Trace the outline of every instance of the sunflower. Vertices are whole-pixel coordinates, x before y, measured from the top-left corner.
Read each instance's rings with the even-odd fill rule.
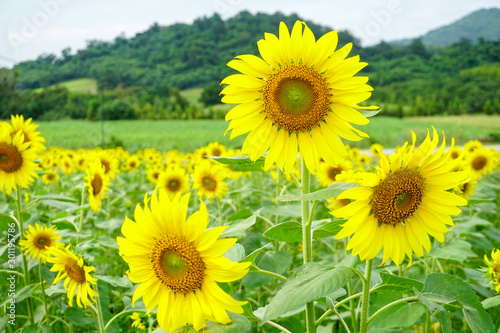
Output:
[[[353,166],[351,162],[347,160],[342,160],[336,166],[332,166],[326,163],[319,163],[319,172],[317,173],[317,177],[319,182],[321,186],[327,187],[333,183],[339,181],[335,178],[339,175],[344,171],[353,169]]]
[[[424,254],[422,247],[429,253],[431,246],[428,234],[440,241],[444,242],[444,233],[449,231],[446,225],[454,226],[450,215],[457,215],[462,211],[456,207],[464,205],[468,202],[459,196],[447,191],[457,186],[467,177],[467,173],[451,171],[459,161],[450,162],[449,153],[444,154],[445,144],[444,138],[440,148],[433,154],[440,138],[433,127],[433,137],[431,141],[429,133],[421,145],[415,150],[415,136],[413,132],[413,142],[409,150],[402,149],[390,159],[380,154],[380,165],[377,169],[377,174],[363,173],[363,186],[344,191],[337,199],[354,199],[352,203],[333,212],[333,216],[349,219],[342,225],[343,229],[334,238],[339,239],[352,235],[346,249],[352,249],[352,255],[359,255],[361,260],[375,258],[383,248],[383,264],[390,258],[399,266],[407,255],[411,262],[413,252],[421,258]]]
[[[92,284],[96,285],[97,279],[89,275],[96,268],[94,267],[84,265],[83,258],[77,256],[70,251],[70,244],[64,250],[56,247],[49,247],[46,253],[52,257],[47,257],[47,262],[54,264],[50,270],[50,271],[58,273],[52,284],[56,284],[64,279],[64,288],[68,291],[67,296],[69,300],[69,306],[73,306],[73,299],[76,294],[76,300],[79,307],[86,307],[96,301],[95,297],[99,296],[97,292],[91,288]]]
[[[25,121],[23,115],[11,115],[11,121],[12,125],[11,130],[11,136],[14,136],[19,131],[23,133],[24,137],[24,142],[31,142],[29,148],[34,150],[38,153],[42,152],[47,149],[44,144],[45,140],[42,136],[40,132],[36,131],[39,125],[37,124],[31,123],[32,119],[31,117]]]
[[[119,160],[108,150],[99,150],[96,152],[96,156],[104,167],[104,173],[109,179],[113,179],[116,178],[117,173],[119,173]]]
[[[261,58],[251,55],[241,55],[229,62],[228,66],[242,73],[228,76],[220,83],[229,85],[220,93],[225,95],[221,102],[232,104],[238,104],[227,113],[226,120],[231,121],[226,132],[232,129],[231,138],[250,132],[243,145],[243,150],[252,160],[256,160],[268,150],[264,166],[267,171],[275,163],[288,174],[293,170],[298,150],[302,155],[308,169],[315,174],[318,167],[319,156],[330,165],[336,165],[347,153],[340,137],[357,142],[368,135],[352,127],[351,123],[365,125],[369,120],[355,109],[377,109],[377,107],[362,107],[357,105],[370,97],[372,89],[367,83],[369,77],[352,77],[368,64],[359,62],[359,55],[345,59],[352,48],[351,42],[335,52],[338,39],[336,31],[329,32],[316,41],[312,32],[303,22],[297,21],[290,34],[286,25],[281,21],[279,29],[279,38],[273,34],[265,33],[264,38],[257,42]]]
[[[468,180],[460,184],[455,188],[453,190],[454,193],[466,199],[467,200],[469,200],[469,197],[473,195],[474,191],[477,186],[477,179],[471,178],[468,179]]]
[[[228,189],[227,184],[224,180],[226,177],[226,172],[224,167],[220,165],[213,165],[207,160],[201,162],[196,166],[192,175],[193,187],[198,190],[198,195],[201,197],[211,198],[215,196],[221,199],[223,195],[227,194]]]
[[[132,172],[137,171],[139,168],[141,163],[139,157],[135,154],[131,156],[122,164],[122,169],[123,171]]]
[[[55,225],[49,228],[35,224],[35,228],[31,225],[28,226],[28,230],[26,230],[24,234],[25,240],[20,240],[19,245],[21,246],[21,250],[24,250],[28,256],[29,260],[36,259],[37,265],[41,259],[44,264],[46,262],[47,252],[48,248],[52,246],[58,247],[63,245],[63,243],[57,241],[62,238],[57,231]]]
[[[466,155],[464,163],[465,167],[471,174],[473,178],[480,179],[489,172],[494,170],[498,168],[499,158],[499,153],[495,149],[477,148],[474,151]]]
[[[492,284],[497,293],[500,292],[500,250],[498,249],[493,249],[491,253],[491,262],[485,254],[484,256],[484,260],[488,267],[487,275],[490,281],[490,284]]]
[[[212,142],[207,145],[206,149],[209,156],[224,156],[226,152],[226,147],[223,145],[217,142]]]
[[[67,156],[63,156],[60,161],[61,165],[61,169],[62,171],[65,175],[69,175],[76,171],[76,167],[75,167],[73,159],[70,156],[66,155]]]
[[[183,194],[190,189],[189,182],[189,176],[183,168],[177,167],[170,167],[165,171],[160,173],[158,178],[157,185],[162,191],[166,192],[171,200],[174,198],[177,193]]]
[[[43,182],[47,185],[52,184],[56,184],[59,179],[59,175],[57,171],[52,169],[47,169],[42,177]]]
[[[466,142],[464,146],[464,151],[467,153],[471,153],[477,149],[482,147],[483,146],[481,141],[477,140],[471,140],[467,142]]]
[[[84,187],[88,187],[89,197],[89,203],[93,211],[97,212],[100,210],[103,198],[105,198],[104,193],[108,188],[110,181],[108,177],[105,173],[105,167],[101,164],[99,160],[95,160],[92,164],[89,165],[86,172],[88,176],[84,177],[87,182]]]
[[[383,149],[384,149],[382,145],[378,143],[375,143],[370,146],[370,150],[373,156],[378,157],[382,154],[383,154]]]
[[[149,181],[154,184],[157,184],[159,176],[160,175],[162,171],[160,167],[156,166],[153,166],[146,169],[146,176]]]
[[[30,148],[29,150],[30,142],[24,142],[24,134],[20,130],[11,138],[9,131],[2,130],[0,133],[0,191],[4,191],[8,194],[12,194],[12,190],[16,189],[16,184],[26,189],[34,179],[39,176],[34,171],[39,169],[38,165],[33,161],[36,159],[36,151]],[[3,129],[8,129],[5,125]]]
[[[207,319],[225,324],[232,322],[226,312],[243,313],[242,305],[246,303],[235,300],[218,286],[216,282],[230,282],[243,278],[248,271],[249,263],[234,263],[222,255],[235,244],[236,238],[217,240],[225,227],[217,227],[206,230],[208,223],[208,213],[204,203],[200,201],[201,209],[186,219],[189,200],[189,193],[181,198],[179,194],[171,201],[165,193],[154,191],[151,198],[145,197],[144,210],[138,205],[135,211],[135,222],[126,218],[121,230],[124,236],[117,239],[121,254],[130,267],[129,278],[132,282],[140,284],[134,293],[132,303],[142,296],[148,312],[158,306],[157,319],[162,329],[170,332],[188,323],[198,330],[204,327]]]

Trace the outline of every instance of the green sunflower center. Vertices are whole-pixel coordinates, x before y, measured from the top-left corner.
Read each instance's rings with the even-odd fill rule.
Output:
[[[282,67],[276,71],[269,77],[263,90],[263,99],[265,112],[274,123],[288,131],[293,132],[298,132],[307,131],[321,122],[325,117],[329,111],[330,97],[328,85],[326,79],[314,69],[305,65],[290,64]]]
[[[187,293],[201,287],[204,277],[205,265],[198,251],[193,244],[187,241],[183,237],[164,235],[157,239],[152,249],[150,257],[155,274],[160,281],[170,289],[175,292]]]
[[[85,272],[83,268],[79,266],[77,261],[73,259],[69,258],[65,261],[64,266],[64,268],[66,273],[71,279],[72,280],[80,284],[82,284],[86,282]]]
[[[402,170],[389,174],[380,184],[375,187],[372,200],[372,212],[379,222],[387,224],[393,224],[402,223],[413,215],[422,201],[424,194],[425,186],[423,177],[415,170]]]
[[[214,191],[216,188],[217,183],[215,179],[210,175],[203,177],[202,182],[203,187],[208,191]]]
[[[91,182],[92,190],[93,195],[95,196],[99,194],[101,192],[103,183],[102,177],[98,174],[95,174]]]
[[[23,162],[23,158],[21,154],[16,147],[5,143],[0,143],[0,170],[7,173],[12,173],[18,171],[22,166]]]
[[[181,184],[179,180],[175,179],[172,179],[168,181],[168,185],[167,186],[169,190],[173,192],[177,191],[180,187]]]

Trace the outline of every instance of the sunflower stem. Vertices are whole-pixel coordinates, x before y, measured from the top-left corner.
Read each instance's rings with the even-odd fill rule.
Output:
[[[366,281],[363,281],[362,307],[360,323],[360,333],[367,333],[368,323],[368,308],[370,296],[370,287],[372,268],[372,260],[366,260],[365,273],[365,277]]]
[[[306,263],[312,262],[312,244],[311,223],[309,222],[310,212],[309,201],[305,200],[301,201],[303,248],[303,262]],[[304,158],[302,158],[301,163],[301,195],[303,196],[309,193],[310,189],[310,173],[305,163]],[[308,333],[312,333],[316,331],[315,323],[314,302],[310,302],[306,304],[305,314],[306,316],[306,327]]]
[[[76,231],[80,233],[83,227],[83,219],[84,211],[85,195],[85,183],[82,188],[81,204],[80,208],[80,215],[78,231]],[[77,244],[78,242],[78,237],[77,239]]]
[[[42,275],[42,265],[43,264],[39,263],[39,275],[41,288],[43,299],[44,306],[45,310],[45,314],[47,323],[49,322],[49,317],[50,317],[48,309],[47,301],[45,293],[44,282]]]
[[[97,307],[96,311],[98,322],[99,327],[99,331],[100,333],[104,333],[105,331],[103,323],[103,319],[102,310],[100,302],[100,297],[98,294],[97,298],[96,307]],[[97,283],[96,282],[95,289],[96,293],[99,294],[98,289]]]
[[[372,322],[375,318],[383,312],[391,307],[401,303],[403,303],[418,300],[418,296],[411,296],[409,297],[397,300],[386,305],[381,308],[374,313],[368,320],[368,324]]]
[[[21,188],[18,184],[16,192],[17,196],[16,200],[18,220],[20,232],[20,239],[22,240],[24,236],[24,231],[21,201]],[[23,263],[24,277],[23,275],[25,287],[29,285],[29,281],[28,266],[26,257],[23,251],[21,251],[22,259]],[[32,300],[31,297],[27,297],[28,309],[28,315],[30,320],[30,324],[33,325],[35,324],[34,320]]]
[[[223,223],[222,208],[221,201],[218,197],[216,198],[217,202],[219,216],[219,220],[220,226],[222,226],[225,224]]]
[[[261,269],[254,264],[252,264],[252,268],[256,271],[252,271],[252,273],[256,273],[270,276],[278,279],[285,282],[287,281],[287,278],[282,276],[282,275],[269,271]]]

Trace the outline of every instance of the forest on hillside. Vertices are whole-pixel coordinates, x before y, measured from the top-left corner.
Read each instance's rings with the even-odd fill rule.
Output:
[[[219,82],[234,71],[226,66],[227,62],[241,54],[258,54],[256,43],[267,32],[277,34],[280,20],[290,26],[301,18],[296,15],[269,14],[241,12],[236,16],[224,21],[217,14],[195,20],[193,24],[176,24],[164,27],[154,24],[146,31],[128,39],[120,35],[111,42],[92,40],[87,43],[87,47],[72,54],[70,49],[63,50],[61,55],[43,54],[35,60],[17,64],[12,70],[0,69],[0,118],[7,118],[10,114],[19,113],[31,118],[48,120],[65,118],[96,119],[102,105],[107,119],[185,119],[214,117],[183,98],[178,91],[189,88],[205,87],[202,102],[206,105],[218,103]],[[416,38],[407,44],[393,44],[382,42],[375,46],[361,47],[358,39],[346,31],[339,31],[339,48],[349,42],[354,44],[351,56],[358,54],[369,64],[359,75],[368,75],[374,91],[371,101],[382,106],[384,114],[398,117],[420,115],[485,113],[500,114],[500,40],[463,40],[445,47],[429,47]],[[78,78],[93,78],[97,80],[100,93],[96,95],[72,92],[56,84]],[[307,22],[317,39],[331,28]]]

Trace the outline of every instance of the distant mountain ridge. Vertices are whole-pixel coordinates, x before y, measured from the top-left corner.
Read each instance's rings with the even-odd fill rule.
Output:
[[[461,39],[468,39],[475,43],[477,43],[478,38],[483,38],[486,40],[496,40],[500,39],[500,8],[490,8],[488,9],[483,9],[473,12],[462,18],[448,25],[437,28],[419,37],[424,44],[440,47],[450,45],[457,42]],[[404,40],[394,41],[394,43],[409,43],[412,39],[402,39]]]

